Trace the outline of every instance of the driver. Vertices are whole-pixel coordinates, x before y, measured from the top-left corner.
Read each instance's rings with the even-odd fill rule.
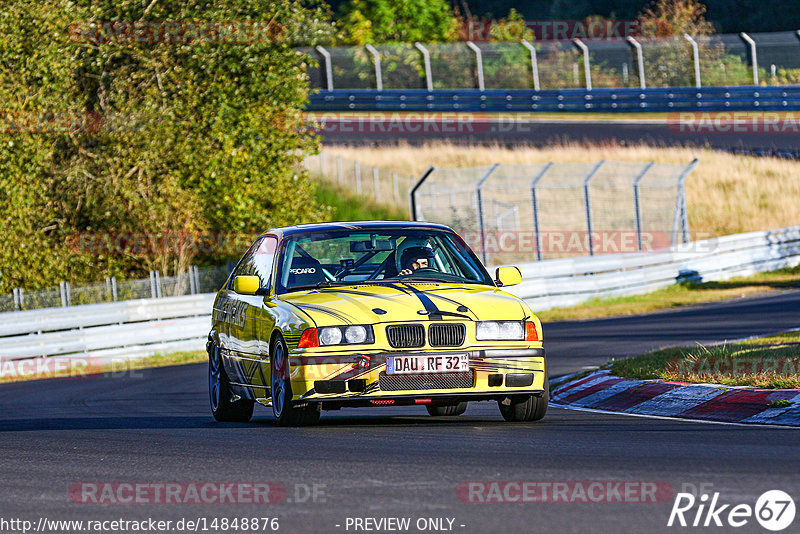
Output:
[[[401,254],[401,263],[402,269],[398,275],[404,276],[412,274],[415,270],[422,269],[433,268],[433,263],[434,253],[429,247],[409,247]]]

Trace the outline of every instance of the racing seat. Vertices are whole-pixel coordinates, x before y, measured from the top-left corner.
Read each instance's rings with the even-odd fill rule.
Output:
[[[288,283],[288,287],[311,285],[326,281],[320,262],[313,258],[298,256],[293,258],[289,272]]]

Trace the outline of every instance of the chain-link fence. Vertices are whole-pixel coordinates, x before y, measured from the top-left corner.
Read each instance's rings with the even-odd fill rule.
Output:
[[[321,151],[320,154],[307,157],[304,161],[304,165],[312,174],[360,195],[372,199],[378,203],[391,205],[408,210],[408,192],[418,179],[393,170],[369,165]]]
[[[107,277],[103,282],[87,283],[77,283],[61,282],[57,288],[29,291],[21,289],[14,289],[12,295],[0,295],[0,312],[4,312],[119,301],[144,298],[157,298],[213,292],[218,290],[226,281],[231,265],[214,267],[200,268],[193,266],[188,272],[173,276],[160,276],[159,271],[151,271],[148,279],[118,280],[114,277]]]
[[[318,89],[461,89],[465,88],[526,89],[592,88],[754,85],[800,84],[800,36],[796,31],[775,33],[731,34],[692,37],[687,35],[668,38],[610,39],[529,42],[523,41],[407,44],[355,47],[311,47],[299,49],[315,58],[317,66],[307,68],[311,86]]]
[[[559,257],[653,250],[689,240],[689,229],[684,184],[686,178],[697,164],[696,160],[688,165],[600,161],[595,163],[551,163],[528,165],[502,165],[457,169],[430,169],[411,193],[411,201],[416,219],[447,224],[461,234],[489,266]]]

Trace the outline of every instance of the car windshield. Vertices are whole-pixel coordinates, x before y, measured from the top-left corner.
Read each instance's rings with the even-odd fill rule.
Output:
[[[492,279],[463,240],[452,233],[431,229],[378,229],[317,231],[289,236],[282,247],[276,287],[278,293],[306,289],[364,282],[377,283],[389,283],[401,281],[419,281],[465,283],[494,285]]]

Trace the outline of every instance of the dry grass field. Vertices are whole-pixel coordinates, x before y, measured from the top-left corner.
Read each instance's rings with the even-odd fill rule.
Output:
[[[326,152],[362,162],[417,176],[432,164],[438,167],[465,167],[501,163],[590,162],[599,160],[644,162],[649,161],[677,164],[687,164],[695,157],[701,162],[686,182],[691,231],[697,235],[714,236],[800,225],[800,162],[780,159],[742,156],[698,148],[669,148],[566,145],[542,148],[530,147],[468,146],[445,143],[434,143],[423,146],[346,147],[330,146],[325,148]]]

